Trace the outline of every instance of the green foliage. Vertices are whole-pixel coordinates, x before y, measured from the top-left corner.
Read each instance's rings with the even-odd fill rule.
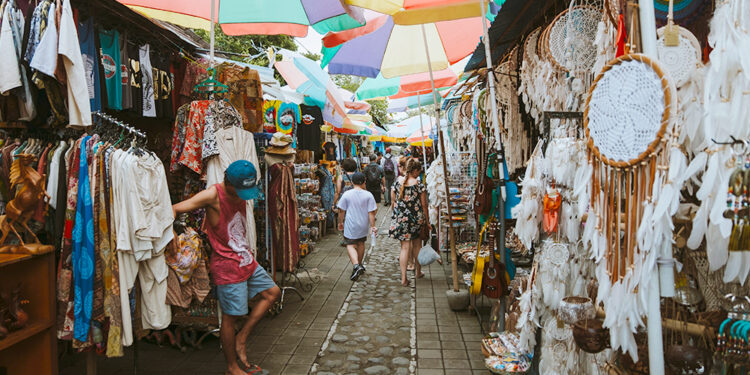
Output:
[[[380,124],[385,125],[391,123],[392,121],[387,111],[388,104],[386,100],[382,99],[377,100],[366,100],[371,106],[369,113],[373,118],[379,120]]]
[[[285,35],[253,35],[231,36],[225,35],[218,24],[215,28],[215,50],[236,53],[241,56],[235,55],[227,54],[227,58],[232,60],[245,62],[265,67],[269,66],[269,60],[268,55],[253,48],[253,44],[257,47],[266,50],[270,47],[282,48],[296,52],[298,47],[293,37]],[[194,29],[193,31],[207,42],[210,42],[210,34],[207,30]],[[283,86],[286,82],[276,71],[275,77]],[[251,59],[240,55],[251,55],[256,57]]]
[[[362,84],[363,80],[361,77],[349,75],[341,75],[335,74],[330,76],[334,83],[340,87],[354,93],[359,87]]]
[[[310,52],[302,52],[302,55],[309,59],[313,61],[321,61],[319,60],[323,57],[321,55],[316,53]]]

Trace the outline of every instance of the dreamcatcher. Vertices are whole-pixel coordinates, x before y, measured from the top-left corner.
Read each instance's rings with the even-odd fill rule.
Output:
[[[635,288],[640,284],[647,282],[655,270],[657,258],[665,242],[671,243],[671,213],[679,204],[679,189],[672,191],[672,184],[665,184],[667,163],[672,164],[666,143],[670,138],[670,121],[674,114],[673,102],[674,90],[659,64],[642,55],[635,54],[622,56],[608,64],[595,80],[588,97],[584,118],[584,127],[593,168],[591,190],[591,209],[584,233],[584,239],[598,262],[597,277],[599,284],[597,299],[605,303],[606,317],[604,325],[610,329],[612,349],[621,348],[637,361],[637,349],[633,335],[645,312],[639,296],[646,288]],[[675,174],[684,171],[684,160],[675,155]],[[675,176],[674,185],[681,185],[681,177]],[[664,200],[655,207],[659,197]]]
[[[705,85],[703,92],[703,132],[705,139],[727,140],[731,137],[746,139],[750,136],[750,94],[750,60],[747,56],[750,39],[748,23],[750,19],[750,6],[745,0],[729,0],[718,3],[711,21],[708,42],[713,49],[710,55],[710,63],[706,66]],[[724,217],[723,213],[726,206],[726,192],[733,169],[735,156],[728,147],[719,147],[697,155],[696,159],[702,156],[704,170],[701,184],[695,196],[702,202],[693,220],[692,229],[686,245],[692,249],[698,248],[705,238],[707,258],[710,271],[718,270],[727,263],[730,238],[734,227],[731,219]]]
[[[538,45],[538,49],[548,63],[541,65],[540,73],[545,77],[542,83],[551,89],[543,107],[545,111],[579,111],[583,97],[593,74],[593,69],[597,61],[598,51],[596,40],[600,22],[608,12],[603,12],[604,4],[603,0],[572,0],[568,9],[559,14],[541,34]]]
[[[521,97],[526,110],[535,120],[541,124],[541,109],[538,104],[543,101],[540,95],[545,91],[535,85],[535,80],[537,73],[539,62],[539,56],[537,53],[537,43],[541,32],[541,28],[537,28],[530,33],[526,38],[523,45],[523,59],[519,75],[520,84],[518,89],[518,93]]]
[[[702,56],[701,47],[697,39],[689,30],[674,24],[673,17],[673,1],[670,0],[668,21],[667,25],[657,30],[657,49],[659,61],[670,76],[677,88],[678,105],[677,120],[683,127],[678,142],[684,145],[686,150],[691,154],[705,148],[706,144],[704,135],[700,132],[703,122],[702,108],[703,80],[705,73],[701,60]]]
[[[511,51],[506,58],[495,70],[496,90],[496,99],[501,115],[501,125],[502,141],[505,148],[505,154],[508,171],[511,175],[523,167],[530,153],[531,143],[522,120],[518,90],[518,79],[514,76],[518,69],[518,56],[520,49],[517,45]],[[489,104],[484,106],[489,109]]]
[[[548,42],[546,46],[548,55],[553,63],[558,69],[573,73],[590,71],[596,59],[596,52],[595,40],[599,22],[602,16],[601,4],[597,7],[589,5],[574,5],[576,1],[572,1],[570,8],[560,13],[550,25],[547,34]]]

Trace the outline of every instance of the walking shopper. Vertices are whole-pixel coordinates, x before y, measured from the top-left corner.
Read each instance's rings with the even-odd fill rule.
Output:
[[[281,295],[281,291],[264,269],[260,267],[251,252],[245,236],[246,208],[246,200],[257,199],[259,192],[256,182],[258,173],[252,163],[246,160],[238,160],[229,165],[225,172],[224,181],[209,187],[188,199],[172,206],[175,216],[205,207],[205,232],[213,249],[210,261],[210,274],[216,286],[217,295],[222,312],[222,323],[220,329],[220,337],[225,359],[228,364],[227,374],[236,375],[244,375],[251,367],[247,361],[246,346],[247,339],[254,327]],[[248,300],[259,293],[261,297],[242,326],[238,334],[235,333],[235,323],[243,316],[248,315]],[[260,370],[257,366],[253,366],[256,372]]]
[[[344,242],[353,267],[352,273],[350,279],[355,282],[361,274],[365,272],[365,268],[362,264],[365,250],[365,243],[367,238],[368,232],[375,234],[377,230],[375,224],[375,220],[377,212],[377,204],[371,192],[365,190],[366,178],[364,174],[358,172],[353,174],[352,179],[354,184],[354,188],[344,193],[338,203],[338,208],[340,209],[338,230],[344,232]]]
[[[370,162],[364,169],[366,180],[366,188],[374,197],[375,201],[379,204],[381,200],[381,196],[385,182],[383,170],[377,161],[377,157],[374,153],[369,156]]]
[[[386,152],[385,156],[381,160],[381,166],[383,170],[385,180],[384,193],[385,206],[391,205],[391,189],[398,172],[398,168],[396,160],[392,154],[390,148],[386,148]]]
[[[406,163],[405,178],[395,184],[392,193],[392,199],[394,203],[394,209],[392,217],[392,221],[389,232],[389,236],[400,241],[401,249],[399,260],[401,272],[402,285],[408,286],[407,271],[407,264],[410,259],[416,259],[422,244],[422,232],[431,230],[429,219],[426,190],[424,185],[418,180],[422,166],[418,160],[411,160]],[[419,263],[414,262],[416,279],[423,277]]]
[[[354,173],[357,169],[357,165],[356,161],[350,158],[342,160],[341,166],[344,172],[337,178],[336,187],[336,191],[334,201],[335,204],[339,199],[343,193],[353,188],[353,184],[351,178]]]

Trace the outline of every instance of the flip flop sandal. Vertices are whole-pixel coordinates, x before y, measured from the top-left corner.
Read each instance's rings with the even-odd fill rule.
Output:
[[[250,366],[250,368],[245,370],[245,372],[249,375],[263,375],[268,374],[268,371],[262,369],[257,365],[254,364]]]

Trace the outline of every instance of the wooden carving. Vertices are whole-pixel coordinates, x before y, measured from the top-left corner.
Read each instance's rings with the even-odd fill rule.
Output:
[[[10,174],[11,191],[16,191],[15,197],[6,204],[6,215],[0,215],[0,243],[4,244],[9,232],[13,232],[20,241],[20,245],[11,245],[0,247],[0,253],[4,252],[34,254],[51,251],[54,247],[50,245],[42,245],[38,238],[27,225],[42,200],[45,204],[50,200],[45,188],[45,176],[38,173],[31,165],[35,160],[35,156],[31,154],[19,154],[12,164]],[[34,243],[25,243],[15,226],[20,225],[33,239]]]

